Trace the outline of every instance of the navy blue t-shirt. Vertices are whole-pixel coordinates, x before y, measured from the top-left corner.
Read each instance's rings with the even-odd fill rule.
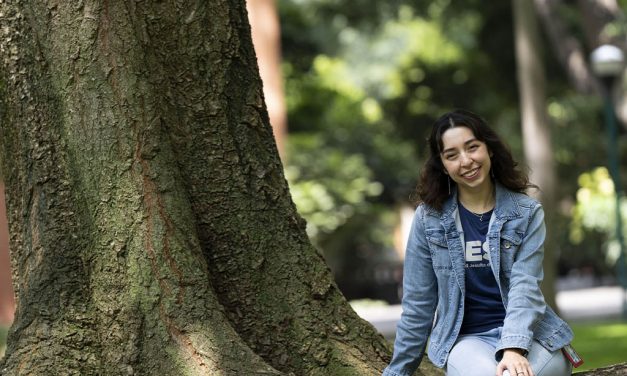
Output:
[[[488,245],[486,238],[492,211],[483,214],[482,218],[464,208],[460,202],[459,207],[460,219],[464,234],[465,268],[465,286],[466,290],[464,316],[461,328],[460,334],[470,334],[484,332],[503,325],[505,311],[500,292],[490,265],[488,253]]]

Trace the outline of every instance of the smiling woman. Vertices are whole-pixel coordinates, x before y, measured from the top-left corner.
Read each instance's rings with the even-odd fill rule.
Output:
[[[421,202],[416,211],[405,256],[401,321],[398,326],[393,358],[383,375],[391,376],[411,374],[420,363],[429,339],[428,356],[436,366],[445,368],[448,376],[464,375],[561,376],[571,374],[571,365],[561,350],[569,345],[573,337],[571,329],[546,303],[540,290],[545,232],[543,209],[539,203],[524,193],[532,187],[526,174],[517,169],[517,165],[507,147],[481,117],[466,110],[457,110],[443,115],[434,123],[429,141],[430,155],[423,170],[418,191]]]

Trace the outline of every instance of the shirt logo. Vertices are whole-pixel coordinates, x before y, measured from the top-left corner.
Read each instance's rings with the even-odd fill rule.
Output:
[[[478,240],[474,241],[470,241],[466,242],[465,251],[465,258],[466,262],[474,262],[489,261],[488,250],[488,241],[482,243]]]

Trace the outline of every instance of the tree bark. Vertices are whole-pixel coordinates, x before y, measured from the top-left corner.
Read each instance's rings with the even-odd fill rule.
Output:
[[[522,121],[523,144],[526,159],[531,172],[530,179],[542,189],[538,193],[538,197],[545,208],[545,218],[547,226],[547,233],[545,241],[544,274],[544,281],[542,288],[546,300],[549,305],[556,309],[555,296],[555,279],[556,269],[555,250],[557,246],[556,235],[553,230],[554,209],[556,182],[556,172],[547,113],[545,88],[546,82],[542,60],[540,53],[541,42],[536,14],[532,2],[525,0],[513,0],[517,73],[520,97]]]
[[[0,78],[2,165],[5,176],[17,310],[0,370],[3,375],[97,374],[180,375],[245,374],[378,375],[390,357],[390,346],[369,324],[358,318],[339,292],[324,261],[307,240],[304,222],[297,214],[289,195],[265,107],[243,1],[227,0],[208,2],[25,1],[0,2],[2,69]]]
[[[587,371],[579,372],[575,373],[576,376],[622,376],[627,375],[627,363],[622,363],[616,365],[605,367]]]

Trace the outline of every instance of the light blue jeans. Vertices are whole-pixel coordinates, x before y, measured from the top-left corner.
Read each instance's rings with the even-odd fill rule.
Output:
[[[482,333],[459,336],[449,355],[446,366],[446,376],[495,376],[497,363],[494,356],[495,350],[501,334],[501,327]],[[551,353],[538,342],[534,340],[531,348],[527,357],[535,376],[569,376],[572,372],[572,366],[559,349]],[[503,376],[510,376],[506,369]]]

